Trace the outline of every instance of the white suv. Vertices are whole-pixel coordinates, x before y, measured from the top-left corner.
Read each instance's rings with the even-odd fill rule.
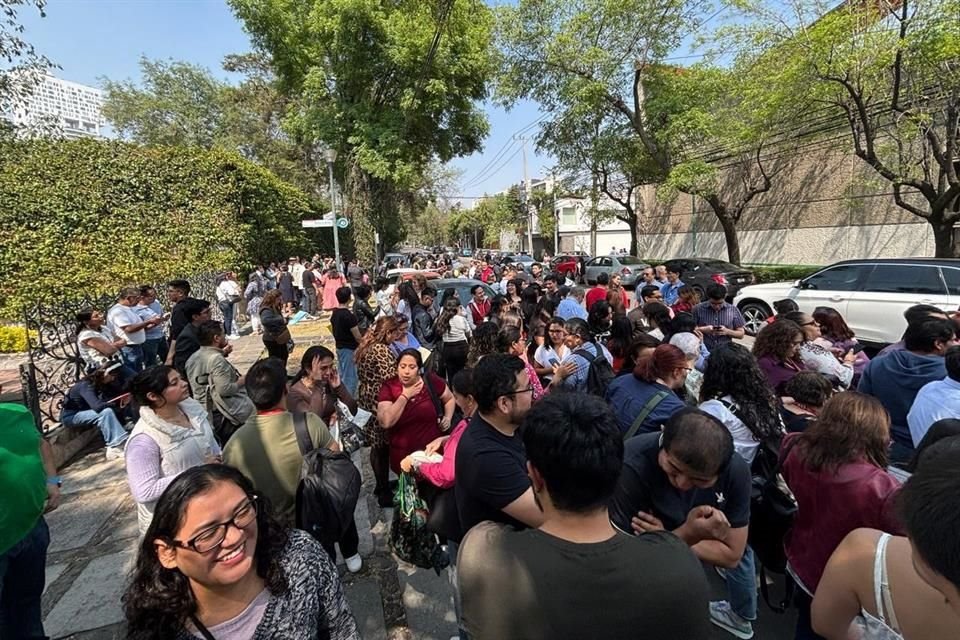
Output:
[[[906,326],[903,313],[908,307],[918,304],[930,304],[949,312],[956,311],[960,302],[960,259],[871,259],[843,261],[826,267],[803,279],[792,283],[774,283],[749,286],[740,290],[733,301],[745,318],[747,332],[756,333],[773,313],[773,302],[787,298],[795,300],[801,310],[810,313],[818,306],[832,307],[841,314],[860,341],[875,344],[885,344],[899,341]]]

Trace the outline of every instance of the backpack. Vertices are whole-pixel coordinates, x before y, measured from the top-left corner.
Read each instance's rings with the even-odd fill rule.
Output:
[[[302,412],[293,412],[294,428],[299,448],[303,458],[299,482],[296,493],[296,528],[306,531],[323,544],[330,544],[340,539],[352,521],[359,496],[361,483],[360,473],[348,455],[342,452],[334,452],[326,448],[314,448],[306,423],[306,414]]]
[[[604,398],[608,387],[615,378],[615,373],[611,365],[604,355],[602,347],[596,342],[592,342],[596,350],[596,356],[581,348],[573,352],[573,353],[585,359],[589,364],[586,386],[586,391],[591,394]]]
[[[798,440],[793,440],[787,449],[781,452],[780,445],[784,434],[778,431],[761,441],[751,466],[751,512],[748,533],[748,543],[755,553],[760,576],[760,588],[763,599],[772,610],[778,613],[786,611],[793,599],[795,583],[786,570],[787,560],[784,547],[784,539],[792,526],[797,512],[797,503],[780,472],[782,463]],[[786,590],[784,598],[778,603],[771,603],[766,577],[767,570],[785,576]],[[737,405],[725,400],[720,400],[739,420],[744,421],[737,413]]]

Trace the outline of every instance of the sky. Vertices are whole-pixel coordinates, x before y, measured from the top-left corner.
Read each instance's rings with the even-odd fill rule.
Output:
[[[57,77],[93,86],[102,86],[102,78],[140,81],[138,61],[141,57],[180,60],[207,67],[218,77],[235,81],[220,67],[225,54],[248,52],[252,48],[248,37],[224,0],[49,0],[44,19],[33,9],[23,7],[19,15],[26,30],[24,37],[61,68],[53,72]],[[457,196],[466,200],[488,193],[494,193],[522,181],[524,173],[521,144],[510,139],[520,134],[532,139],[536,132],[535,122],[542,116],[535,102],[520,102],[509,112],[490,103],[483,104],[492,128],[481,150],[467,157],[454,160],[451,164],[462,172]],[[527,140],[527,170],[530,178],[543,177],[549,172],[552,159],[536,154],[532,140]]]

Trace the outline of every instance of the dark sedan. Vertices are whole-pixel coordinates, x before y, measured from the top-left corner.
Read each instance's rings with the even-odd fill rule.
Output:
[[[706,288],[712,284],[720,284],[726,286],[728,299],[732,299],[741,288],[753,284],[755,280],[754,274],[751,270],[718,259],[700,258],[670,259],[663,264],[669,269],[679,267],[682,281],[696,290],[703,299]]]
[[[492,299],[495,293],[491,287],[484,283],[478,280],[459,278],[444,278],[430,280],[429,285],[437,290],[437,295],[433,304],[435,310],[439,312],[441,299],[445,290],[452,287],[456,292],[461,303],[465,308],[473,298],[470,291],[475,285],[481,285],[488,298]]]

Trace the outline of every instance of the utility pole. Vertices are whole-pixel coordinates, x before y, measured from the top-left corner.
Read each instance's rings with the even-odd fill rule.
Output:
[[[524,206],[527,220],[527,248],[531,257],[533,254],[532,219],[531,209],[529,205],[531,184],[529,179],[527,167],[526,145],[527,137],[519,137],[521,144],[523,167],[524,191],[523,206]]]

